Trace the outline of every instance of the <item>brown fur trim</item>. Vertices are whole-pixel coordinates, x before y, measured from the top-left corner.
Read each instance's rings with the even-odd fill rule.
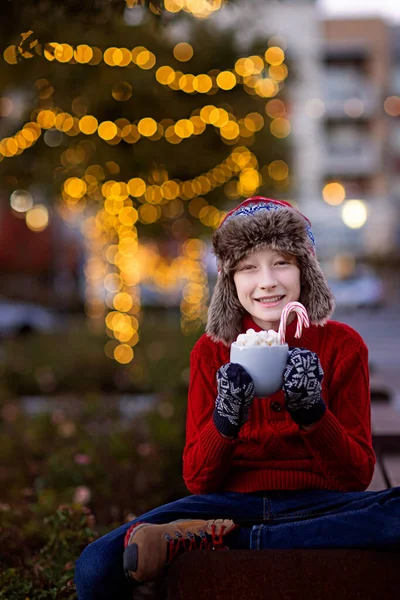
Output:
[[[220,341],[230,346],[240,332],[242,317],[245,312],[238,299],[233,278],[234,271],[239,262],[250,253],[267,247],[296,256],[301,275],[302,292],[299,300],[306,308],[312,324],[324,325],[334,311],[334,297],[327,284],[326,278],[316,258],[312,253],[310,244],[303,217],[291,209],[283,209],[274,211],[261,211],[257,215],[236,217],[223,224],[213,235],[213,244],[220,270],[209,308],[206,331],[214,341]]]

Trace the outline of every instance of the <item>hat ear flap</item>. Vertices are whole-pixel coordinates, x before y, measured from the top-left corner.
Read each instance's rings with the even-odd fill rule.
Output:
[[[218,276],[208,311],[208,319],[206,332],[216,343],[221,341],[227,345],[230,345],[241,331],[241,324],[244,310],[238,299],[235,285],[231,276],[221,270]]]
[[[328,286],[325,275],[316,260],[307,258],[305,261],[299,260],[302,264],[300,266],[302,277],[302,290],[300,298],[300,302],[305,306],[312,324],[323,325],[327,322],[334,310],[335,306],[334,296]]]

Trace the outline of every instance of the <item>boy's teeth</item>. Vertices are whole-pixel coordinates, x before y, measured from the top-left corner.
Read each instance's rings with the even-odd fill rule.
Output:
[[[282,296],[278,296],[270,299],[259,299],[260,302],[267,303],[271,303],[275,302],[280,299],[282,298]]]

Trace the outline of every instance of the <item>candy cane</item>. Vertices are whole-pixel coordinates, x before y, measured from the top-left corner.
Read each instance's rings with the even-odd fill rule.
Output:
[[[303,326],[308,327],[310,326],[309,319],[307,312],[305,308],[301,303],[297,302],[289,302],[284,308],[282,312],[278,333],[279,344],[285,344],[285,335],[288,317],[291,312],[296,312],[298,316],[295,337],[300,338],[302,334]]]

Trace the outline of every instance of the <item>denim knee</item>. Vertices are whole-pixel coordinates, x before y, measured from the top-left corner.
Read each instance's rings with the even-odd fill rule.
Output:
[[[107,546],[101,538],[90,544],[85,548],[75,564],[75,582],[77,589],[79,600],[93,597],[94,598],[101,596],[109,586],[126,583],[123,570],[122,554],[113,552]]]

